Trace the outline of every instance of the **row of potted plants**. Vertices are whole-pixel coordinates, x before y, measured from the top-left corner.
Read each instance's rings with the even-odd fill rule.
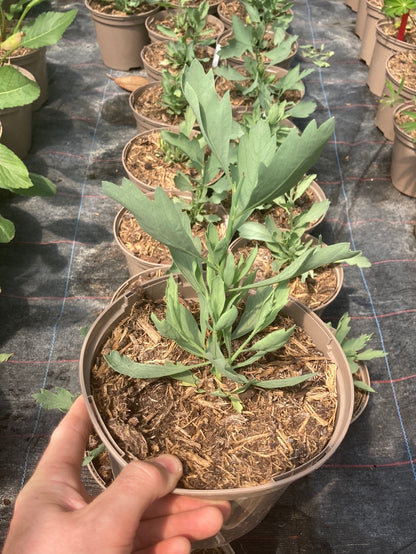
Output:
[[[139,134],[126,144],[122,156],[127,177],[120,185],[104,182],[103,191],[123,206],[114,225],[115,237],[124,247],[131,277],[92,326],[84,342],[80,359],[80,381],[94,427],[108,453],[113,476],[130,460],[166,451],[180,455],[186,471],[176,492],[187,495],[233,500],[233,513],[219,534],[198,547],[222,546],[254,528],[289,484],[319,467],[340,444],[350,424],[354,409],[353,375],[359,367],[348,365],[347,350],[355,365],[368,337],[353,346],[346,340],[350,320],[345,316],[336,332],[322,322],[316,312],[323,306],[304,304],[321,268],[342,271],[341,262],[368,268],[368,260],[345,243],[327,245],[305,234],[321,222],[329,206],[324,196],[308,196],[314,188],[322,192],[310,172],[335,127],[332,119],[318,127],[313,119],[301,133],[289,118],[310,116],[315,106],[303,100],[303,78],[308,74],[297,67],[278,67],[296,48],[297,39],[287,33],[293,7],[284,2],[250,0],[232,7],[228,25],[227,43],[210,36],[205,23],[213,8],[205,1],[192,8],[182,3],[167,14],[160,10],[146,16],[143,27],[158,19],[157,29],[166,38],[141,49],[143,56],[134,66],[146,65],[157,50],[161,70],[146,73],[160,90],[159,97],[152,90],[144,104],[156,95],[165,115],[156,123],[147,116],[146,128],[138,121]],[[130,96],[130,106],[137,119],[145,109],[137,101],[143,90],[135,89]],[[144,266],[133,266],[141,246],[146,250],[147,273],[139,272]],[[370,388],[360,378],[356,381],[366,394]],[[260,265],[263,250],[266,254],[266,269]],[[302,302],[293,298],[299,288]],[[115,9],[102,2],[106,12]],[[218,89],[223,80],[229,86]],[[244,107],[237,109],[237,97]]]
[[[0,188],[21,195],[53,195],[56,191],[54,184],[45,177],[29,172],[22,160],[29,152],[32,142],[32,111],[41,107],[48,97],[47,69],[45,52],[47,47],[57,42],[76,16],[76,10],[61,13],[51,11],[42,13],[33,19],[30,12],[43,0],[21,0],[12,4],[2,0],[0,4]],[[14,223],[0,215],[0,242],[9,242],[14,238],[15,230]]]
[[[362,39],[361,57],[369,66],[367,83],[371,91],[380,98],[375,123],[387,139],[393,141],[391,168],[392,184],[401,192],[412,197],[416,197],[416,185],[414,179],[414,169],[416,161],[416,105],[415,101],[416,95],[416,31],[415,18],[416,3],[412,0],[401,2],[390,0],[377,2],[358,2],[356,32]],[[361,5],[367,7],[361,9]]]

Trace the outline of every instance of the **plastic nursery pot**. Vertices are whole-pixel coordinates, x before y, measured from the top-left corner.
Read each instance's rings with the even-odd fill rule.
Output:
[[[158,11],[160,7],[150,8],[145,12],[139,14],[127,15],[107,14],[93,9],[90,5],[88,0],[85,0],[85,4],[94,23],[95,30],[98,44],[103,63],[108,67],[113,69],[127,71],[131,69],[141,67],[141,63],[140,52],[144,45],[148,44],[149,40],[148,34],[145,25],[146,18]]]
[[[353,414],[352,413],[351,423],[355,422],[362,414],[366,408],[368,404],[370,396],[370,393],[361,390],[355,389],[355,396]],[[353,376],[354,380],[359,380],[366,384],[366,385],[371,386],[370,377],[367,365],[363,362],[360,362],[358,371]]]
[[[416,111],[416,104],[412,101],[401,105],[396,108],[393,115],[394,127],[394,140],[392,152],[391,167],[391,177],[393,186],[402,193],[411,197],[416,197],[416,180],[415,176],[416,160],[416,144],[413,138],[402,130],[399,126],[396,120],[396,115],[403,110],[409,110]]]
[[[385,33],[385,28],[390,25],[389,21],[384,18],[377,22],[376,29],[376,41],[373,54],[369,68],[367,84],[371,92],[377,96],[381,96],[384,89],[386,78],[386,70],[385,72],[386,62],[392,53],[402,51],[407,53],[411,51],[416,51],[416,45],[404,42],[393,37]]]
[[[386,139],[393,141],[394,139],[394,130],[393,117],[394,108],[386,104],[380,103],[377,110],[375,121],[376,125],[383,133]],[[407,55],[404,53],[393,53],[388,59],[386,63],[386,78],[392,85],[396,95],[400,87],[400,81],[390,72],[389,65],[392,63]],[[404,84],[400,92],[399,97],[406,102],[412,101],[416,94],[416,90],[408,87]],[[383,96],[391,94],[386,84],[383,92]],[[415,60],[416,60],[416,49],[414,52],[406,54]]]
[[[2,138],[1,142],[16,154],[20,159],[24,159],[27,155],[32,145],[32,120],[33,103],[22,106],[0,109],[0,119],[2,126]],[[36,80],[30,72],[23,68],[15,66],[19,71],[31,80]]]
[[[362,34],[362,39],[360,51],[360,57],[368,66],[370,64],[373,53],[376,40],[376,27],[378,20],[385,16],[381,10],[382,5],[378,5],[370,0],[364,0],[366,7],[366,15],[364,27]]]
[[[11,63],[16,66],[24,69],[31,73],[36,80],[40,88],[40,95],[36,101],[32,105],[32,109],[35,110],[39,109],[48,99],[48,83],[46,59],[46,46],[38,49],[29,51],[25,54],[9,58]]]
[[[148,269],[140,272],[132,276],[119,287],[115,292],[112,297],[110,302],[113,303],[121,297],[125,295],[129,295],[133,293],[142,286],[149,281],[162,277],[165,273],[165,269],[162,268],[158,269]]]
[[[358,10],[359,0],[345,0],[344,4],[349,7],[353,12],[357,12]]]
[[[226,544],[245,534],[252,529],[262,520],[289,485],[314,471],[324,464],[340,445],[350,425],[353,409],[354,395],[351,371],[342,349],[331,331],[316,315],[303,305],[291,299],[281,314],[291,316],[312,340],[320,351],[337,365],[336,381],[338,400],[337,411],[333,434],[325,447],[317,457],[288,473],[279,476],[265,484],[253,487],[216,490],[175,489],[173,493],[209,500],[227,500],[231,502],[232,510],[230,517],[217,535],[207,540],[193,545],[195,549],[219,546]],[[150,298],[155,299],[163,297],[167,278],[163,277],[145,284],[139,292],[123,296],[107,307],[93,324],[84,342],[80,356],[79,374],[82,392],[95,430],[105,445],[109,454],[114,476],[127,464],[125,453],[116,444],[105,426],[96,408],[91,392],[90,381],[91,369],[106,339],[116,325],[129,313],[139,294],[144,294]],[[193,291],[180,275],[175,275],[179,288],[188,298],[194,296]]]
[[[158,30],[157,26],[163,22],[176,14],[178,10],[172,9],[160,11],[154,15],[150,15],[146,18],[145,25],[151,42],[177,40],[174,38],[168,37]],[[208,14],[206,20],[206,27],[211,27],[216,30],[212,35],[212,39],[215,40],[224,30],[224,25],[222,21],[214,15]]]
[[[357,12],[355,30],[355,34],[361,39],[363,36],[364,31],[366,22],[367,14],[367,5],[366,0],[359,0],[358,8]]]
[[[292,51],[289,56],[280,62],[274,65],[285,69],[289,69],[295,57],[298,50],[298,42],[296,41],[292,47]],[[222,46],[228,43],[228,40],[234,36],[233,29],[227,29],[218,37],[217,44]],[[238,58],[236,57],[232,57],[227,59],[227,63],[233,67],[238,68],[244,67],[244,61],[243,57]],[[288,39],[290,36],[287,32],[284,38]],[[273,33],[269,31],[271,38],[273,38]]]
[[[135,119],[138,132],[141,133],[147,131],[169,127],[171,124],[158,120],[152,119],[144,115],[135,105],[136,102],[142,93],[150,91],[155,91],[162,88],[160,82],[153,82],[146,84],[139,87],[132,92],[129,97],[129,105]],[[155,96],[153,92],[151,96]]]
[[[139,173],[133,173],[128,167],[128,158],[131,150],[134,146],[136,142],[142,138],[146,138],[154,133],[158,133],[159,129],[153,128],[154,129],[147,130],[140,133],[128,141],[128,142],[124,147],[122,153],[122,162],[124,170],[128,178],[141,190],[145,193],[153,194],[157,186],[161,186],[159,180],[154,183],[144,180]],[[190,193],[185,193],[175,188],[173,180],[176,171],[173,167],[172,174],[165,177],[162,187],[168,192],[186,198],[190,198]],[[178,130],[178,128],[173,126],[166,126],[162,128],[174,132]],[[155,179],[157,178],[157,174],[155,170]]]
[[[164,47],[167,43],[163,41],[159,41],[157,42],[153,42],[147,45],[142,49],[141,54],[142,64],[145,70],[147,79],[150,82],[160,82],[162,78],[162,70],[158,68],[151,65],[152,54],[159,51],[166,52],[166,50]],[[212,60],[214,59],[215,49],[211,47],[206,46],[200,51],[203,57],[207,57],[211,60],[209,65],[212,65]],[[165,67],[169,72],[169,65]]]
[[[125,244],[120,238],[120,226],[124,216],[128,213],[128,209],[122,208],[117,214],[114,220],[113,227],[113,234],[116,242],[125,257],[130,277],[131,276],[136,276],[137,274],[147,270],[158,271],[162,271],[162,275],[169,268],[171,264],[167,264],[153,263],[136,256],[127,248]]]

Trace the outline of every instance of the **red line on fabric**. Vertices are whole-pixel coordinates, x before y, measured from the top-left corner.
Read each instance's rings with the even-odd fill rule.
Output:
[[[48,363],[51,364],[74,363],[78,363],[80,359],[73,359],[51,360],[43,360],[39,361],[27,360],[22,360],[10,359],[3,363],[9,363],[17,365],[18,364],[22,364],[43,365]]]
[[[113,296],[73,296],[61,297],[57,296],[31,297],[6,294],[0,295],[3,297],[17,299],[22,299],[31,301],[54,300],[61,300],[59,301],[66,300],[83,300],[87,299],[91,300],[96,300],[111,299]]]
[[[384,380],[371,380],[372,383],[383,384],[388,384],[395,383],[408,380],[411,379],[416,378],[416,374],[415,374],[408,376],[394,379]]]
[[[13,244],[28,245],[33,245],[40,246],[60,244],[78,244],[78,245],[91,247],[97,245],[94,243],[87,243],[79,241],[66,240],[60,239],[61,240],[47,241],[38,242],[24,241],[13,241]],[[112,247],[117,246],[116,242],[112,242],[110,243],[101,243],[102,246],[108,247]]]
[[[331,110],[343,109],[360,108],[376,108],[379,106],[376,104],[347,104],[349,105],[337,106],[332,106],[331,104]],[[327,107],[323,106],[319,106],[316,108],[318,111],[327,110]]]
[[[326,221],[329,222],[333,222],[345,227],[350,226],[361,225],[374,222],[382,222],[389,225],[401,225],[399,226],[408,225],[416,225],[416,220],[404,221],[391,221],[383,219],[374,218],[370,218],[366,220],[360,220],[352,222],[344,222],[336,218],[327,218]]]
[[[396,467],[401,466],[405,466],[413,464],[416,462],[416,458],[412,460],[399,462],[393,462],[381,464],[380,463],[368,464],[325,464],[321,467],[329,469],[368,469]]]

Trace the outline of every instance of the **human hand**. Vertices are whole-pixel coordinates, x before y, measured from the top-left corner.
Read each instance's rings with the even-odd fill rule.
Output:
[[[82,461],[91,427],[89,416],[82,397],[80,396],[52,434],[50,442],[33,475],[16,499],[15,508],[3,554],[182,554],[190,552],[191,541],[204,539],[218,532],[229,513],[229,506],[227,502],[208,503],[201,500],[169,493],[174,489],[182,473],[181,463],[175,456],[164,455],[147,462],[133,462],[127,465],[109,487],[94,499],[89,496],[80,479]]]

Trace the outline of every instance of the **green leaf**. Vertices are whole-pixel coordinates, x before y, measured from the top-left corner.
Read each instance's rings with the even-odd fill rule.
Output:
[[[381,350],[367,349],[365,351],[361,352],[356,355],[356,360],[362,361],[366,361],[371,360],[375,358],[378,358],[388,356],[386,355],[388,354]]]
[[[254,381],[253,384],[258,387],[266,389],[272,389],[290,387],[297,385],[316,376],[316,372],[296,377],[277,379],[262,381]]]
[[[84,467],[91,463],[95,458],[105,451],[105,447],[104,443],[101,443],[98,447],[90,451],[89,452],[84,458],[82,465]]]
[[[191,370],[194,367],[200,367],[200,365],[196,366],[185,366],[181,364],[174,364],[167,361],[165,365],[151,364],[143,364],[134,362],[126,356],[121,354],[117,351],[113,351],[104,357],[109,366],[117,372],[124,375],[134,378],[149,379],[167,377],[171,377],[191,385],[196,385],[197,379]]]
[[[31,49],[35,49],[56,44],[60,39],[67,28],[73,21],[77,13],[76,9],[65,12],[46,12],[39,15],[32,23],[25,25],[22,29],[24,35],[20,45]]]
[[[220,331],[226,329],[231,328],[238,316],[238,311],[235,306],[231,306],[231,308],[222,314],[216,323],[214,329],[216,331]]]
[[[189,218],[171,198],[160,188],[156,188],[153,201],[127,179],[123,178],[121,187],[109,182],[102,183],[104,193],[118,202],[130,211],[135,217],[142,228],[152,237],[171,248],[181,251],[195,258],[201,259],[200,246],[191,233]]]
[[[50,197],[56,195],[56,186],[47,178],[43,176],[29,172],[29,176],[33,185],[30,189],[20,189],[13,191],[22,196],[39,196]]]
[[[218,160],[222,168],[228,169],[229,161],[230,135],[234,126],[232,116],[231,104],[229,100],[229,95],[227,94],[220,100],[215,90],[214,77],[212,70],[205,72],[201,64],[195,59],[188,68],[185,69],[183,79],[183,91],[185,96],[195,115],[202,133],[209,147]]]
[[[369,385],[359,380],[353,380],[353,383],[355,387],[366,392],[373,393],[377,392]]]
[[[78,395],[74,395],[67,390],[63,388],[59,387],[55,387],[55,392],[49,391],[51,390],[41,389],[39,393],[36,393],[32,395],[35,400],[42,405],[42,407],[49,410],[53,409],[57,409],[64,413],[68,412]]]
[[[14,355],[11,353],[0,353],[0,363],[2,363],[7,361]]]
[[[0,143],[0,188],[1,188],[15,192],[19,189],[28,189],[34,185],[29,177],[29,173],[25,165],[17,155],[4,145]]]
[[[12,65],[4,65],[0,67],[0,109],[24,106],[32,103],[40,96],[40,88],[36,81],[28,78]]]
[[[296,327],[294,324],[293,326],[288,329],[279,329],[269,334],[255,343],[254,345],[249,348],[249,350],[256,351],[261,351],[265,353],[277,350],[284,346],[287,342],[293,333]]]
[[[15,227],[13,223],[9,220],[5,218],[0,215],[0,243],[8,243],[14,238],[15,234]]]

